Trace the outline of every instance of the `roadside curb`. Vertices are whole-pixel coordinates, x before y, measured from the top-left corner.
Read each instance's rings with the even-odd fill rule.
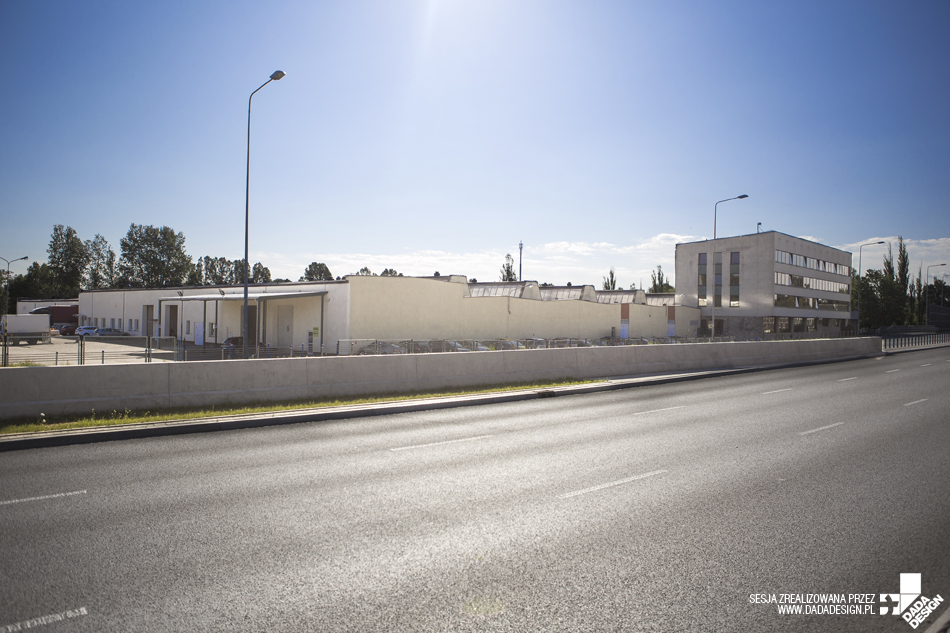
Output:
[[[356,418],[454,408],[484,404],[494,404],[573,395],[579,395],[773,370],[849,361],[934,348],[927,347],[829,359],[712,370],[701,370],[681,373],[607,378],[593,383],[545,388],[410,400],[399,400],[361,405],[352,405],[186,420],[97,427],[57,431],[16,434],[0,437],[0,452],[38,448],[84,444],[119,440],[232,430],[311,422],[336,421]]]

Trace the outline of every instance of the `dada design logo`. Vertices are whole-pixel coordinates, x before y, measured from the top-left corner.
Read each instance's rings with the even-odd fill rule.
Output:
[[[885,606],[880,607],[880,615],[900,615],[914,630],[943,602],[943,598],[938,594],[932,599],[921,595],[921,573],[900,573],[900,593],[894,594],[880,594],[881,601]]]

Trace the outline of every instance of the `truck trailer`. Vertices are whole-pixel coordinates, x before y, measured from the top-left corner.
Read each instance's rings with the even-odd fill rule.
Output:
[[[14,344],[25,341],[32,345],[49,338],[50,334],[50,314],[37,314],[19,315],[7,314],[0,319],[0,334],[7,338],[8,342]]]

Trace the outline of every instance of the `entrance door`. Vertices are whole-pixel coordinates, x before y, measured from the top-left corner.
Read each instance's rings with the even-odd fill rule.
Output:
[[[277,346],[283,348],[293,347],[293,305],[277,305]]]
[[[177,338],[178,330],[178,316],[179,310],[177,305],[168,305],[166,311],[166,335],[170,337]]]

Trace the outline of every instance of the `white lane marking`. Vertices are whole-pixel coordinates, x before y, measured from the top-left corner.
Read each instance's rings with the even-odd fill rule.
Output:
[[[903,406],[909,406],[917,404],[923,402],[927,401],[929,399],[921,399],[919,400],[904,404]]]
[[[565,499],[584,494],[627,483],[668,472],[667,470],[657,470],[654,471],[611,482],[606,483],[576,491],[559,495],[559,499]]]
[[[49,499],[66,497],[75,495],[86,494],[87,490],[82,490],[76,491],[26,498],[17,499],[0,501],[0,506],[26,502],[36,501]]]
[[[938,633],[941,631],[947,631],[946,626],[950,621],[950,607],[923,633]]]
[[[659,412],[668,411],[683,408],[685,408],[685,404],[680,406],[678,406],[660,409],[632,413],[631,415],[640,415]]]
[[[852,380],[856,380],[857,377],[852,377],[844,379],[839,379],[838,382],[843,382]]]
[[[804,435],[825,430],[844,424],[843,422],[840,422],[810,430],[802,432],[800,432],[800,435]]]
[[[900,369],[895,369],[893,370],[889,370],[885,372],[887,373],[892,373],[897,372],[902,370]]]
[[[762,393],[762,395],[766,395],[790,391],[793,389],[789,388],[785,388],[787,389],[783,389],[772,391]]]
[[[932,364],[930,363],[926,363],[928,364],[922,364],[921,367],[931,366]]]
[[[423,444],[399,447],[388,449],[391,451],[398,451],[429,447],[448,444],[478,440],[491,437],[494,435],[485,435],[473,437],[442,441]]]
[[[35,628],[57,622],[82,616],[88,615],[88,608],[84,606],[76,609],[72,609],[57,613],[42,616],[6,625],[0,626],[0,631],[18,631]]]

